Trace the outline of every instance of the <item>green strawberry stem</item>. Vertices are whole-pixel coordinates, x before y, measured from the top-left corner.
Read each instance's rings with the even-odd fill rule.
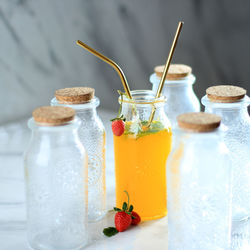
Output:
[[[129,195],[127,191],[125,189],[124,191],[126,194],[128,199],[128,203],[127,207],[129,207],[129,203],[130,199],[129,201]]]
[[[114,207],[114,209],[113,207],[114,211],[118,211],[118,212],[123,210],[119,209],[121,208]]]
[[[128,202],[123,202],[123,204],[122,209],[116,207],[112,208],[115,210],[113,211],[119,212],[123,211],[130,215],[131,215],[131,214],[133,210],[133,205],[129,205],[129,203],[130,201],[128,192],[125,190],[124,192],[126,193],[128,200]]]
[[[123,120],[125,123],[126,119],[122,114],[120,117],[116,117],[110,120],[112,122],[116,120]]]
[[[126,211],[128,207],[127,203],[125,201],[123,204],[122,210],[123,208],[123,211]]]
[[[133,205],[130,205],[129,210],[129,212],[132,212],[133,208]]]

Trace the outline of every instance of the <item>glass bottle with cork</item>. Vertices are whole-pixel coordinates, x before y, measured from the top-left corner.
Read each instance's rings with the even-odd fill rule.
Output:
[[[233,174],[233,205],[232,210],[233,218],[233,230],[232,234],[233,238],[233,245],[237,245],[246,244],[246,240],[248,242],[248,246],[250,246],[250,170],[250,119],[247,108],[250,103],[250,99],[246,94],[246,90],[240,87],[231,85],[220,85],[216,86],[210,87],[206,90],[206,95],[202,99],[202,103],[205,107],[205,112],[212,113],[222,116],[223,138],[230,152],[230,156],[233,162],[232,170]],[[244,232],[243,227],[246,228],[248,223],[248,229]]]
[[[232,204],[231,199],[231,162],[229,156],[229,152],[223,141],[219,128],[221,118],[217,115],[199,112],[201,113],[188,113],[178,116],[178,121],[179,129],[176,130],[175,145],[167,161],[168,215],[168,250],[185,249],[220,250],[218,249],[230,250],[231,208]]]
[[[105,129],[96,109],[100,103],[99,98],[94,95],[95,90],[93,88],[85,87],[74,87],[72,88],[68,88],[60,89],[55,91],[55,97],[51,101],[51,106],[65,106],[73,108],[81,121],[82,122],[78,131],[80,139],[86,150],[88,155],[88,215],[89,221],[99,221],[106,213],[106,196],[105,173]]]
[[[79,119],[75,117],[75,111],[67,107],[56,107],[46,106],[38,108],[33,111],[33,117],[29,120],[28,125],[32,132],[32,136],[26,152],[24,154],[24,160],[26,187],[27,204],[27,230],[28,242],[32,249],[62,249],[68,250],[79,249],[87,244],[87,156],[84,148],[79,139],[77,131],[80,125]]]
[[[191,112],[200,112],[200,104],[198,99],[194,92],[193,88],[193,84],[195,83],[196,78],[194,74],[192,74],[192,69],[190,66],[182,64],[171,64],[168,71],[162,92],[162,94],[166,96],[166,101],[165,110],[168,117],[171,123],[172,129],[176,129],[177,125],[176,117],[182,113]],[[152,89],[156,94],[164,69],[164,65],[160,66],[156,66],[154,70],[155,71],[150,77],[150,82],[153,84]]]

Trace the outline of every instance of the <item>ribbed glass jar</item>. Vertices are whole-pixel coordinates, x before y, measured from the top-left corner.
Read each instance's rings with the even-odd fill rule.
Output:
[[[71,250],[79,249],[87,244],[87,156],[84,148],[79,139],[77,131],[80,125],[79,118],[60,126],[41,126],[35,122],[32,117],[27,124],[32,131],[32,136],[29,144],[24,156],[24,161],[26,185],[27,203],[27,228],[28,242],[32,249],[49,250]]]
[[[89,221],[96,221],[101,219],[106,213],[106,195],[105,172],[105,154],[106,140],[105,129],[103,124],[99,116],[98,116],[96,108],[98,107],[100,103],[99,98],[95,97],[88,102],[81,104],[63,104],[58,102],[56,98],[51,99],[51,106],[65,106],[73,108],[76,112],[77,116],[81,120],[81,124],[78,131],[80,139],[85,148],[88,155],[88,217]]]
[[[175,145],[167,161],[167,177],[168,231],[168,250],[212,250],[230,250],[231,206],[231,164],[228,151],[220,135],[219,129],[209,132],[189,132],[182,129],[177,129],[175,137]]]
[[[166,98],[165,112],[170,121],[173,130],[178,127],[176,120],[177,116],[183,113],[192,112],[200,112],[200,103],[197,97],[194,92],[193,87],[193,83],[194,85],[196,79],[194,75],[191,74],[183,78],[175,80],[166,80],[163,88],[162,93]],[[152,90],[156,93],[160,82],[160,78],[155,73],[150,76],[150,81],[152,84]]]

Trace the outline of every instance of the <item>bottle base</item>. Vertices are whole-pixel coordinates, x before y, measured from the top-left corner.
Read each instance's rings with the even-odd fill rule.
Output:
[[[98,213],[94,214],[89,214],[88,217],[88,222],[90,223],[94,223],[100,221],[106,216],[107,212],[108,211],[103,211],[105,212],[101,212],[97,214]]]
[[[143,221],[147,221],[159,219],[165,217],[167,215],[167,211],[163,213],[163,214],[151,216],[149,217],[141,217],[142,222]]]
[[[49,250],[47,249],[55,250],[59,250],[57,249],[64,250],[77,250],[81,249],[85,246],[87,245],[87,235],[85,241],[78,238],[81,236],[77,236],[77,240],[76,238],[74,239],[73,235],[67,235],[66,231],[64,235],[60,235],[60,237],[54,237],[54,239],[51,238],[51,234],[45,233],[38,234],[34,236],[32,240],[28,240],[28,244],[31,249],[38,250]],[[66,239],[68,240],[66,242],[65,238]]]
[[[232,225],[232,237],[231,248],[232,250],[245,249],[250,249],[250,216],[246,216],[240,220],[233,220]]]
[[[28,245],[29,249],[36,250],[45,250],[52,249],[56,250],[60,249],[60,250],[63,248],[50,248],[49,246],[40,244],[32,244],[32,246],[29,242]],[[80,250],[85,246],[87,245],[85,244],[86,245],[82,245],[76,248],[65,248],[68,250]]]

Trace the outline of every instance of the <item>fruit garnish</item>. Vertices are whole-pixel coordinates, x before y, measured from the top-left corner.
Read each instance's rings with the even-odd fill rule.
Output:
[[[121,117],[118,117],[111,120],[112,122],[112,126],[111,124],[112,128],[113,134],[117,136],[121,136],[124,132],[125,128],[125,122],[124,124],[125,119],[122,115]]]
[[[122,102],[123,101],[121,101],[117,117],[113,119],[111,119],[112,123],[111,127],[112,127],[113,134],[117,136],[121,136],[124,132],[125,128],[125,124],[126,118],[121,114],[122,108]],[[125,95],[125,94],[118,90],[119,95],[120,93],[121,99],[122,100],[123,100],[123,95]]]
[[[137,136],[137,138],[139,138],[146,135],[150,134],[154,134],[163,130],[166,129],[164,125],[161,121],[154,121],[149,125],[151,126],[147,127],[148,121],[142,121],[141,124],[141,128],[138,133]]]
[[[115,215],[115,226],[118,231],[121,232],[125,231],[131,224],[132,220],[131,215],[125,212],[126,211],[120,211],[122,212],[117,212]]]
[[[135,138],[138,139],[144,136],[157,133],[164,130],[167,130],[166,126],[160,121],[153,121],[150,126],[151,127],[146,127],[146,125],[148,122],[149,121],[145,121],[135,122],[135,123],[131,121],[125,123],[125,130],[124,135],[134,135]],[[137,126],[137,129],[134,127]]]
[[[132,220],[131,224],[134,225],[136,225],[140,223],[141,219],[139,215],[137,214],[139,213],[137,213],[133,211],[132,210],[131,216],[132,214]]]
[[[132,223],[132,219],[131,214],[133,210],[133,205],[129,205],[129,195],[127,191],[123,191],[126,193],[128,200],[128,202],[124,202],[122,208],[122,209],[115,207],[114,206],[114,210],[118,213],[115,214],[115,218],[114,220],[116,229],[120,232],[122,232],[126,230],[131,224]]]
[[[121,210],[121,208],[114,207],[114,211],[116,211],[115,217],[114,219],[115,227],[109,227],[104,229],[103,232],[106,236],[110,237],[118,233],[118,232],[122,232],[126,230],[131,224],[136,225],[139,223],[140,223],[141,219],[139,215],[135,212],[133,210],[133,205],[130,205],[129,202],[129,195],[127,191],[124,191],[126,194],[128,198],[128,202],[124,202]]]

